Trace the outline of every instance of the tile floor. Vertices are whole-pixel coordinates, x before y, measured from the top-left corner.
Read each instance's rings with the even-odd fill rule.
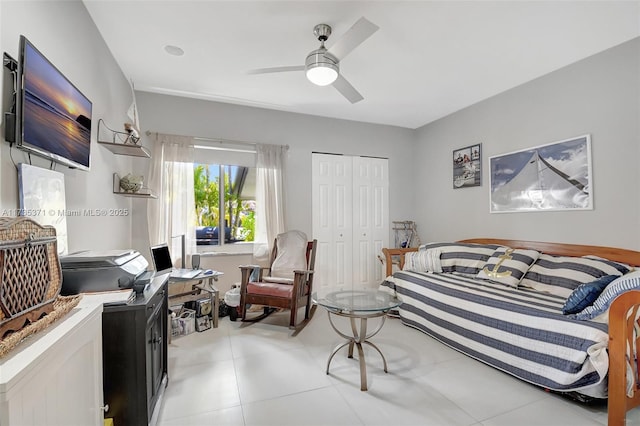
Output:
[[[385,355],[388,363],[388,374],[384,373],[379,355],[371,348],[365,346],[369,392],[360,391],[358,360],[346,358],[346,347],[334,357],[329,375],[325,374],[327,358],[335,346],[343,341],[331,328],[325,310],[318,308],[309,324],[295,337],[287,327],[288,313],[278,313],[258,323],[231,322],[228,317],[221,319],[219,328],[174,339],[169,346],[169,382],[161,408],[159,422],[161,426],[213,425],[464,425],[472,426],[557,425],[603,426],[607,424],[606,405],[588,406],[544,391],[460,354],[417,330],[402,325],[398,319],[388,318],[381,332],[372,339]],[[629,412],[627,424],[640,425],[640,409]]]

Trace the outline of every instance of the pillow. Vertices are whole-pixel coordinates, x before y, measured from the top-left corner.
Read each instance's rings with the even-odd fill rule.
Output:
[[[602,261],[610,265],[618,270],[623,275],[636,269],[633,266],[619,262],[613,261],[608,259],[593,255],[585,255],[587,256],[583,256],[583,258],[592,259],[597,259]]]
[[[426,251],[430,249],[438,249],[440,252],[440,264],[443,273],[455,273],[468,276],[475,277],[498,247],[498,245],[488,245],[469,243],[459,243],[431,243],[420,246],[418,251]]]
[[[618,278],[609,284],[593,303],[591,306],[588,306],[575,315],[575,319],[584,320],[592,319],[606,312],[615,298],[619,295],[631,289],[640,289],[640,270],[637,270]]]
[[[556,256],[542,254],[525,275],[520,285],[557,295],[566,298],[581,284],[588,283],[607,275],[621,276],[630,270],[619,263],[600,258],[586,257]]]
[[[442,272],[440,261],[440,250],[436,248],[433,249],[421,250],[413,252],[409,252],[405,253],[405,261],[403,270],[417,272],[434,272],[438,273]]]
[[[494,252],[481,271],[477,274],[477,278],[486,279],[505,284],[509,286],[517,288],[519,283],[522,279],[529,268],[539,257],[540,253],[534,250],[514,249],[507,247],[501,247]]]
[[[588,306],[592,305],[608,284],[615,280],[619,276],[613,275],[606,275],[592,282],[579,285],[571,294],[566,301],[562,309],[563,315],[579,313]]]
[[[306,234],[300,231],[289,231],[284,233],[277,235],[276,240],[277,250],[277,254],[271,266],[270,277],[275,278],[284,278],[293,279],[295,270],[307,270],[306,251],[308,242]]]

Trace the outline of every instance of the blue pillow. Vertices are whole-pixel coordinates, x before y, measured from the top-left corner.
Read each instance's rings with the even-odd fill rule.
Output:
[[[619,276],[615,275],[607,275],[588,283],[584,283],[578,286],[570,295],[567,299],[562,309],[563,314],[573,314],[581,312],[582,310],[591,305],[600,295],[604,290],[608,284],[615,280]]]
[[[592,305],[588,306],[578,313],[574,315],[574,318],[580,320],[590,320],[606,312],[615,298],[619,295],[630,290],[640,290],[640,270],[636,270],[619,277],[605,288],[605,289],[593,303]]]

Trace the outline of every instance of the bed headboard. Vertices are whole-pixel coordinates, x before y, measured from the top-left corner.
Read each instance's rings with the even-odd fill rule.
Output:
[[[481,238],[471,239],[461,240],[460,242],[484,244],[491,244],[502,245],[513,248],[531,249],[548,254],[562,256],[578,256],[593,255],[635,266],[640,266],[640,252],[626,249],[600,246],[569,244],[531,241]]]
[[[598,246],[557,243],[532,241],[486,238],[461,239],[459,242],[467,243],[488,244],[501,245],[513,248],[530,249],[536,250],[543,253],[561,256],[578,256],[593,255],[620,262],[640,268],[640,252],[626,249]],[[382,251],[385,257],[386,272],[386,276],[392,275],[393,269],[394,255],[397,259],[397,263],[401,270],[404,264],[404,253],[412,251],[416,251],[418,248],[383,248]]]

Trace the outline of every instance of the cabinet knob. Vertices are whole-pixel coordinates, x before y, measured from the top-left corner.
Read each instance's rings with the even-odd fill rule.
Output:
[[[101,410],[106,413],[107,411],[108,413],[109,408],[109,404],[106,404],[102,406],[101,405],[100,410]]]

